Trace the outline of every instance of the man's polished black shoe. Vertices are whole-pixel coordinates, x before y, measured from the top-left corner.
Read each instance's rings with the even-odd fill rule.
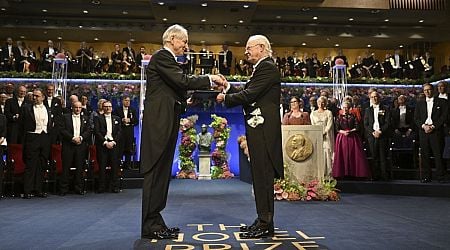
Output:
[[[171,233],[169,229],[161,229],[161,230],[154,232],[149,235],[143,236],[143,238],[152,239],[177,239],[178,237],[178,233]]]
[[[246,232],[241,233],[240,236],[241,239],[253,239],[260,238],[273,237],[274,235],[274,229],[270,227],[259,227],[257,226],[252,229]]]
[[[173,234],[178,234],[180,232],[180,228],[176,227],[168,227],[164,229]]]
[[[249,225],[241,226],[240,228],[240,232],[247,232],[253,229],[254,228],[255,228],[259,221],[257,218],[253,223],[252,225],[248,226]]]

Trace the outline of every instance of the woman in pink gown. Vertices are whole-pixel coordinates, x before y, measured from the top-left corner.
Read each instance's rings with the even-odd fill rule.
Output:
[[[358,121],[354,114],[350,113],[350,108],[351,104],[348,102],[344,102],[342,107],[343,111],[336,119],[335,123],[337,131],[338,131],[335,142],[335,151],[332,172],[332,176],[335,178],[352,177],[365,178],[370,177],[370,172],[366,156],[363,150],[361,139],[358,133]]]

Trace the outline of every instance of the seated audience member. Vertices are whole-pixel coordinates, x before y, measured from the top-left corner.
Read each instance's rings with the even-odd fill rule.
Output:
[[[336,119],[335,125],[338,133],[336,137],[332,175],[334,178],[351,177],[370,177],[370,172],[366,156],[364,152],[361,139],[358,132],[359,126],[356,116],[350,112],[351,103],[345,101],[342,106],[342,113],[340,113]]]
[[[309,114],[306,112],[301,111],[301,108],[303,108],[303,100],[295,96],[291,98],[290,103],[290,111],[283,116],[282,123],[284,125],[310,125],[311,123]]]

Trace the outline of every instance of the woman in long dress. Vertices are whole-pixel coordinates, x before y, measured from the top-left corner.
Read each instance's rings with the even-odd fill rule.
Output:
[[[282,120],[282,125],[309,125],[311,124],[310,117],[309,113],[302,110],[303,108],[303,100],[295,96],[291,98],[290,103],[290,111],[284,115],[283,119]]]
[[[342,108],[343,112],[337,118],[335,124],[338,132],[336,138],[334,157],[332,173],[332,176],[336,178],[351,177],[370,177],[370,172],[366,156],[363,150],[361,139],[358,132],[359,127],[358,120],[355,115],[350,112],[351,103],[347,102],[344,102]]]
[[[333,154],[334,148],[334,136],[333,121],[333,117],[332,112],[326,109],[327,103],[327,98],[323,96],[320,96],[317,101],[318,109],[312,112],[310,116],[312,125],[322,125],[323,129],[323,146],[325,158],[325,165],[326,163],[324,174],[326,176],[331,176]]]

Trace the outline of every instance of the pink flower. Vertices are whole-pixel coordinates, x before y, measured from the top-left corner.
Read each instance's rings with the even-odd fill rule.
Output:
[[[289,195],[287,192],[283,192],[282,194],[282,198],[285,199],[287,199]]]
[[[312,199],[311,196],[307,196],[306,199],[306,200],[310,201]]]
[[[275,200],[282,200],[283,199],[281,194],[276,194],[275,198],[277,199]]]

